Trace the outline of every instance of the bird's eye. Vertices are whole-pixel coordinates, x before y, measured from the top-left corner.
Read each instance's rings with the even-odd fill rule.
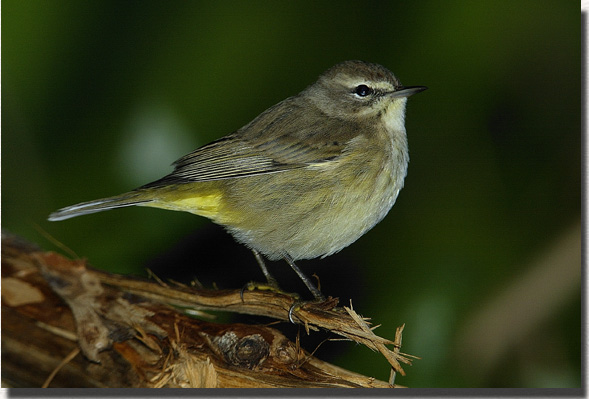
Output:
[[[374,90],[366,85],[362,84],[362,85],[357,86],[354,91],[355,94],[361,97],[365,97],[372,94]]]

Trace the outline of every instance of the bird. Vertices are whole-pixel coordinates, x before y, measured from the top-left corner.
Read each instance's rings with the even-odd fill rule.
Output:
[[[263,257],[272,260],[284,259],[298,275],[316,299],[324,299],[323,294],[294,262],[304,259],[323,258],[341,250],[354,242],[385,217],[395,202],[406,177],[409,159],[405,120],[407,97],[427,89],[423,86],[403,86],[394,74],[381,65],[352,59],[338,64],[321,74],[317,80],[299,93],[272,106],[243,127],[195,150],[174,162],[173,172],[157,180],[123,194],[69,206],[50,214],[49,220],[56,221],[107,210],[130,206],[144,206],[191,213],[205,217],[222,226],[239,242],[251,249],[270,285],[278,286],[264,263]]]

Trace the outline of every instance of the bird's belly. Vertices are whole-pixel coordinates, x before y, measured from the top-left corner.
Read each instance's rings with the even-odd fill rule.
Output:
[[[226,225],[228,231],[239,241],[257,250],[273,260],[278,259],[287,254],[296,260],[327,256],[339,251],[355,241],[383,218],[388,212],[394,203],[403,181],[395,178],[388,168],[378,168],[371,173],[363,175],[342,173],[341,169],[328,173],[324,170],[319,172],[311,170],[287,176],[289,172],[255,177],[261,179],[258,185],[253,180],[241,186],[249,188],[248,199],[244,201],[245,196],[233,194],[233,197],[242,199],[227,202],[229,208],[242,218]],[[239,184],[232,188],[241,191]]]

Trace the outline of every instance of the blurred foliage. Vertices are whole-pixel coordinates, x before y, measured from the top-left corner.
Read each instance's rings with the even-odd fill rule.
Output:
[[[430,90],[409,99],[407,119],[411,158],[406,185],[389,216],[351,247],[325,260],[300,262],[302,269],[320,276],[324,293],[336,296],[380,325],[379,334],[393,338],[395,326],[406,323],[403,351],[421,356],[398,383],[414,387],[581,387],[581,282],[569,288],[563,305],[546,312],[530,333],[507,343],[510,351],[485,369],[477,363],[476,348],[471,348],[470,365],[462,367],[460,331],[490,302],[534,267],[534,259],[581,219],[581,29],[578,4],[554,0],[374,2],[348,1],[58,1],[4,0],[2,6],[2,227],[53,250],[53,246],[38,230],[38,226],[99,268],[118,266],[117,272],[142,274],[146,264],[160,272],[175,270],[174,278],[207,278],[220,286],[236,288],[250,280],[262,278],[250,253],[204,219],[187,214],[142,208],[120,210],[54,223],[45,221],[49,212],[70,204],[124,192],[170,172],[169,163],[193,149],[240,127],[266,108],[304,88],[328,67],[349,58],[381,63],[396,73],[405,85],[427,85]],[[388,380],[388,365],[376,354],[348,343],[325,343],[316,355],[361,373]],[[270,265],[281,281],[297,279],[282,262]],[[230,269],[227,252],[245,267]],[[527,299],[531,305],[546,292],[539,291]]]

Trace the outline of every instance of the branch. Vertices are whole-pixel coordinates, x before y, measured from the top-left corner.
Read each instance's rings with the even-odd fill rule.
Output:
[[[219,310],[267,316],[288,321],[288,311],[295,301],[288,295],[264,291],[245,291],[242,301],[239,291],[196,289],[176,283],[167,284],[105,273],[88,267],[84,260],[71,260],[50,252],[43,252],[13,236],[2,235],[2,322],[3,378],[7,384],[18,386],[32,386],[125,387],[390,387],[394,385],[342,369],[317,359],[277,331],[269,327],[239,324],[223,325],[192,318],[187,314],[209,310]],[[336,308],[337,299],[330,298],[322,303],[306,303],[294,311],[293,319],[305,326],[307,332],[322,328],[358,342],[382,353],[389,361],[394,371],[405,375],[398,362],[410,363],[409,358],[399,352],[401,337],[399,330],[395,342],[376,336],[365,319],[356,314],[351,307]]]

